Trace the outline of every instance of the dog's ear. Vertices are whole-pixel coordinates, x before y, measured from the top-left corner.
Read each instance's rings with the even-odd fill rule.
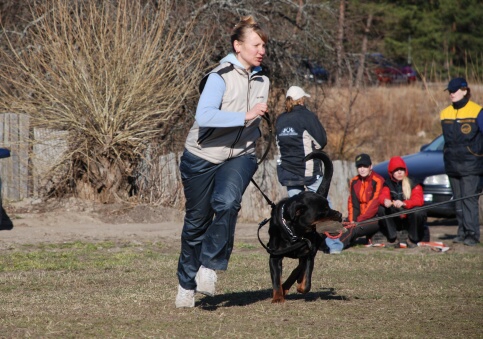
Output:
[[[304,203],[296,201],[291,204],[290,204],[288,209],[287,210],[290,220],[293,221],[295,220],[307,210],[307,206]]]

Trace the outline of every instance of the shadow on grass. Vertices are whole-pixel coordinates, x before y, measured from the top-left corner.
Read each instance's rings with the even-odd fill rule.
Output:
[[[457,226],[458,224],[457,219],[455,218],[446,218],[444,219],[435,219],[427,222],[427,225],[430,226]]]
[[[203,310],[213,311],[221,307],[230,307],[247,306],[257,302],[264,301],[271,302],[272,294],[272,289],[267,289],[265,290],[253,291],[237,292],[214,296],[214,297],[205,296],[197,306],[200,306]],[[326,288],[316,292],[310,292],[306,294],[301,294],[294,292],[290,293],[286,296],[286,300],[303,300],[307,302],[312,302],[319,299],[324,300],[348,300],[348,297],[337,295],[334,288]]]

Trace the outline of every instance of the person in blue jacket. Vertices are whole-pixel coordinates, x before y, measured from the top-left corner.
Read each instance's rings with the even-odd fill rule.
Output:
[[[13,228],[13,224],[11,220],[8,216],[6,212],[3,207],[1,196],[0,197],[0,214],[1,212],[0,219],[0,230],[10,230]],[[0,158],[6,158],[10,157],[11,154],[9,149],[7,148],[0,148]],[[1,194],[2,183],[0,177],[0,192]]]
[[[327,136],[324,128],[315,114],[306,108],[305,104],[306,98],[311,97],[301,87],[295,86],[291,86],[286,94],[285,109],[287,110],[279,116],[276,121],[276,136],[280,157],[277,169],[278,180],[282,186],[286,186],[288,192],[288,196],[291,197],[305,190],[316,192],[322,181],[322,168],[320,160],[316,159],[305,162],[303,158],[315,150],[321,150],[327,145]]]
[[[252,16],[242,18],[234,28],[231,36],[232,50],[220,63],[202,79],[200,86],[201,93],[196,112],[195,120],[186,138],[185,147],[179,167],[186,200],[184,224],[181,234],[181,248],[178,264],[177,275],[179,284],[175,304],[176,308],[195,307],[195,292],[211,296],[215,295],[217,279],[217,272],[227,270],[234,243],[235,228],[243,194],[258,166],[256,156],[256,142],[261,134],[259,127],[262,116],[267,113],[270,82],[261,65],[266,53],[267,34]]]

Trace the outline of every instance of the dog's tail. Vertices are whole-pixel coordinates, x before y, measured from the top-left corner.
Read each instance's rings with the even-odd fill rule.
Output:
[[[333,165],[331,160],[328,155],[324,152],[320,150],[316,150],[309,154],[305,157],[304,162],[313,159],[319,159],[323,162],[324,166],[324,170],[323,179],[321,184],[317,190],[317,193],[327,198],[333,174]]]

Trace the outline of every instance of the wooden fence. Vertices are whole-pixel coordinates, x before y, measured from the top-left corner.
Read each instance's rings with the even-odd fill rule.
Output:
[[[148,177],[155,181],[160,181],[153,186],[162,187],[163,197],[162,202],[182,208],[184,204],[184,198],[179,171],[179,161],[181,154],[171,154],[160,157],[156,173],[146,174],[142,177]],[[334,168],[334,173],[329,192],[329,199],[332,208],[337,210],[347,217],[347,201],[349,192],[348,185],[350,179],[357,174],[357,172],[353,162],[341,161],[337,160],[333,162]],[[253,184],[249,184],[244,194],[241,208],[238,219],[242,222],[253,222],[260,221],[270,216],[271,208],[260,192]],[[280,185],[278,181],[276,167],[276,160],[266,160],[260,164],[258,169],[253,178],[262,191],[266,194],[269,199],[276,202],[287,196],[286,188]]]
[[[49,166],[66,150],[65,137],[65,132],[42,129],[34,129],[29,132],[29,120],[26,115],[6,113],[8,114],[0,114],[0,147],[7,147],[11,149],[11,158],[0,159],[0,174],[2,181],[2,195],[4,200],[17,201],[30,197],[37,197],[42,186],[49,184],[42,181],[44,173],[48,172]],[[155,183],[156,190],[161,193],[162,202],[181,209],[184,204],[184,197],[178,168],[180,154],[170,154],[159,157],[158,166],[152,166],[142,177]],[[332,207],[347,216],[348,181],[357,173],[353,163],[344,161],[334,161],[334,173],[329,194],[329,199]],[[245,192],[239,217],[241,221],[251,222],[260,221],[269,216],[271,208],[254,185],[250,184]],[[279,184],[277,177],[275,160],[263,161],[254,177],[255,181],[269,198],[275,202],[286,196],[286,189]],[[36,142],[29,142],[30,137]]]
[[[30,179],[29,172],[29,119],[27,115],[10,113],[0,114],[0,147],[11,149],[11,157],[0,159],[0,175],[2,182],[2,195],[4,199],[17,201],[25,198],[29,196]]]

